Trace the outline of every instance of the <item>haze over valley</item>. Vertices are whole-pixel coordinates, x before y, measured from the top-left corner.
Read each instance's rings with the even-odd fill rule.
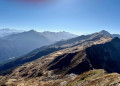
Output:
[[[0,86],[120,86],[120,0],[0,0]]]
[[[7,61],[7,60],[16,58],[28,53],[33,50],[40,47],[47,45],[49,45],[58,41],[72,38],[76,37],[78,36],[67,32],[48,32],[50,31],[42,32],[38,32],[34,30],[26,31],[20,31],[9,29],[1,29],[0,46],[0,60],[1,58],[0,62],[2,62]],[[4,34],[4,36],[1,35]]]

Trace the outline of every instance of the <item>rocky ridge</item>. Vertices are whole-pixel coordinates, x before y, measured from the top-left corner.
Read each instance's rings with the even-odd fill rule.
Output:
[[[88,71],[92,69],[90,68],[86,70],[84,70],[79,73],[77,73],[73,71],[70,70],[75,67],[81,63],[82,63],[84,58],[85,58],[86,54],[83,52],[85,52],[84,49],[86,49],[86,48],[91,46],[95,44],[95,45],[103,43],[104,45],[104,43],[109,41],[112,39],[109,37],[98,37],[98,38],[94,40],[92,39],[88,41],[82,41],[81,46],[80,44],[76,46],[71,46],[71,47],[60,50],[47,55],[40,58],[35,61],[28,63],[25,64],[19,67],[12,71],[13,72],[9,75],[6,75],[3,80],[4,81],[6,81],[6,84],[13,84],[13,83],[17,84],[24,83],[24,84],[29,82],[30,79],[30,81],[32,80],[38,84],[40,84],[42,82],[49,81],[47,82],[55,80],[55,82],[61,82],[68,79],[71,79],[72,75],[70,74],[74,73],[73,76],[74,77],[77,75],[75,74],[80,74],[86,71]],[[62,57],[64,60],[62,61],[66,61],[64,58],[68,58],[67,57],[69,58],[66,60],[69,60],[71,58],[72,65],[69,65],[69,64],[65,66],[63,63],[62,67],[61,65],[62,69],[59,69],[60,65],[58,67],[57,66],[58,70],[56,70],[56,67],[53,66],[59,64],[62,60]],[[56,59],[60,60],[57,63]],[[64,67],[68,67],[66,68],[64,70]],[[60,58],[61,60],[57,59]],[[69,57],[70,55],[70,58]],[[60,72],[57,72],[58,71]]]
[[[11,72],[9,75],[1,76],[0,78],[2,82],[3,85],[23,86],[27,86],[25,85],[32,86],[80,86],[95,86],[93,85],[102,86],[107,86],[105,85],[114,86],[118,86],[120,82],[120,76],[118,73],[120,73],[119,69],[120,63],[118,59],[119,59],[120,55],[119,53],[120,49],[120,39],[118,38],[112,38],[109,36],[104,35],[97,33],[96,34],[87,36],[81,36],[81,38],[77,38],[65,41],[62,41],[55,44],[47,47],[51,48],[55,47],[57,48],[61,48],[60,50],[54,51],[48,54],[44,55],[40,57],[39,56],[40,53],[37,53],[38,58],[34,60],[31,62],[26,63],[19,66],[13,70]],[[39,51],[39,49],[38,49],[33,52],[38,51]],[[45,49],[49,49],[47,48],[45,47]],[[116,72],[118,72],[117,73],[113,73]],[[103,69],[105,70],[100,70]]]

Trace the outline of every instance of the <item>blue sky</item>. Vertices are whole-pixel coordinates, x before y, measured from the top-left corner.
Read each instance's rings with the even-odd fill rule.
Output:
[[[13,29],[26,30],[33,29],[41,31],[65,31],[77,34],[86,34],[94,32],[97,32],[104,29],[112,33],[120,33],[120,0],[52,0],[48,0],[44,2],[39,1],[37,2],[31,1],[17,0],[0,0],[0,28],[9,28]]]

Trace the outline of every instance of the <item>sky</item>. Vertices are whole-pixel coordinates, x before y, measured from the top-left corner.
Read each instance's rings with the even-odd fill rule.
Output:
[[[95,32],[98,32],[102,30],[106,30],[110,32],[111,33],[116,33],[120,34],[120,0],[0,0],[0,27],[1,29],[6,28],[22,30],[27,30],[34,29],[38,31],[51,31],[55,32],[60,31],[65,31],[80,35],[83,34],[87,34]]]

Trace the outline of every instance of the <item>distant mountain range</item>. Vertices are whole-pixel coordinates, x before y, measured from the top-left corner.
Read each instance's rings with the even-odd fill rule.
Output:
[[[75,50],[76,51],[80,49],[78,48],[82,45],[83,48],[87,47],[91,45],[94,45],[90,42],[95,42],[95,40],[99,40],[103,41],[99,38],[106,37],[105,40],[109,40],[110,37],[111,39],[111,34],[106,31],[102,30],[104,31],[100,31],[100,32],[87,35],[84,35],[73,38],[66,40],[59,41],[50,45],[41,47],[34,50],[27,54],[17,59],[12,61],[12,62],[9,63],[11,64],[8,63],[1,68],[3,70],[8,69],[13,67],[13,68],[25,63],[30,62],[39,58],[43,56],[47,55],[56,51],[58,51],[64,49],[70,48],[71,53],[72,52]],[[27,33],[31,35],[31,33],[35,33],[39,34],[39,33],[32,30],[28,32],[25,32],[18,35],[20,35],[25,33],[25,34]],[[17,49],[19,49],[24,48],[30,50],[28,49],[29,47],[28,48],[29,43],[28,45],[28,40],[25,42],[27,42],[25,46],[23,48],[22,46]],[[4,37],[4,39],[10,39],[8,35],[7,37]],[[36,38],[38,37],[38,35],[35,37],[33,38]],[[70,49],[66,50],[66,52],[70,51],[68,50]],[[27,37],[31,37],[29,36],[24,36]],[[16,37],[14,36],[11,37],[12,40],[12,37]],[[32,40],[33,42],[36,40]],[[21,43],[21,40],[17,38],[19,40],[20,40]],[[31,45],[30,46],[33,46],[33,44]],[[39,47],[39,43],[40,44],[39,42],[38,47]],[[34,44],[35,47],[36,44]],[[74,46],[75,48],[75,49],[73,48]],[[97,42],[100,43],[102,42]],[[84,44],[87,43],[89,44]],[[16,56],[18,55],[17,53]],[[50,42],[49,40],[48,42]],[[16,49],[15,51],[17,51]]]
[[[4,32],[9,33],[7,32],[11,32],[11,34],[10,35],[6,34],[6,36],[0,38],[0,62],[6,61],[6,60],[15,58],[25,54],[37,48],[47,45],[49,45],[58,41],[63,40],[64,40],[76,37],[77,35],[72,34],[67,32],[39,32],[32,30],[24,32],[17,33],[13,33],[16,31],[17,32],[16,30],[4,29],[0,30],[3,31],[4,34],[5,34]]]
[[[18,30],[6,28],[4,29],[0,29],[0,37],[3,37],[8,35],[15,34],[23,32],[22,30]]]
[[[45,46],[43,46],[32,51],[27,54],[20,57],[9,62],[5,63],[0,66],[0,78],[1,80],[0,85],[19,85],[24,84],[23,86],[29,85],[36,86],[87,86],[110,86],[110,85],[114,86],[118,86],[118,85],[120,81],[120,74],[117,74],[120,73],[120,58],[119,60],[120,54],[120,43],[119,34],[111,34],[104,30],[102,31],[87,35],[83,35],[69,39],[65,40],[62,40],[52,44]],[[0,40],[12,39],[8,41],[11,41],[17,38],[13,36],[11,37],[7,36]],[[34,31],[29,31],[33,33],[37,33]],[[35,36],[37,39],[39,33]],[[23,33],[27,33],[29,32],[25,32]],[[114,72],[115,72],[117,73],[113,73]]]
[[[117,37],[120,38],[120,34],[112,34],[107,31],[103,30],[99,33],[105,36],[109,36],[113,38]]]

